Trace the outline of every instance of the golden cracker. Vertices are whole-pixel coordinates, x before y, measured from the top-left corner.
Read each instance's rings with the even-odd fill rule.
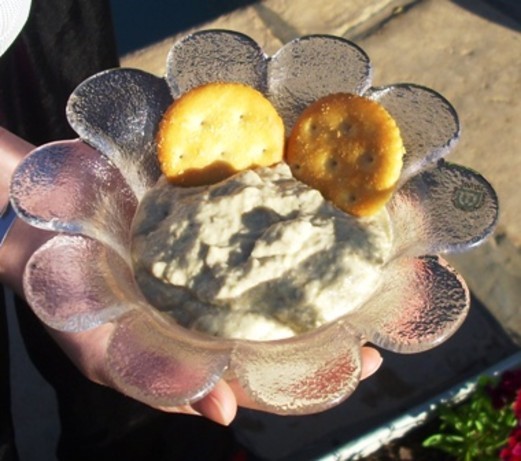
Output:
[[[398,126],[388,112],[379,103],[363,97],[346,93],[337,93],[320,99],[306,108],[295,124],[288,140],[286,158],[295,177],[319,191],[341,209],[356,216],[365,216],[373,214],[382,208],[391,196],[401,173],[403,155],[405,151]]]
[[[160,124],[158,135],[158,158],[162,172],[173,183],[190,186],[215,183],[239,171],[249,168],[272,165],[283,160],[284,144],[284,126],[282,120],[273,106],[260,92],[244,84],[227,82],[217,82],[200,86],[184,94],[169,107]]]

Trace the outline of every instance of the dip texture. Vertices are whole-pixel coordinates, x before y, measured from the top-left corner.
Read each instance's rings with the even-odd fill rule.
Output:
[[[377,286],[381,268],[388,258],[392,243],[390,222],[386,212],[362,219],[351,217],[323,199],[319,192],[294,179],[286,163],[275,166],[245,171],[214,185],[185,188],[174,186],[163,178],[145,196],[136,215],[132,232],[132,256],[136,278],[143,293],[154,306],[171,315],[183,326],[221,337],[261,340],[279,339],[308,331],[360,307]]]

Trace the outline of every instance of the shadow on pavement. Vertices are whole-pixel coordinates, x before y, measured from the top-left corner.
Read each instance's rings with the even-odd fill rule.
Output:
[[[486,19],[514,30],[521,31],[521,2],[518,0],[484,0],[484,2],[476,2],[473,0],[451,0],[455,3],[465,9]]]

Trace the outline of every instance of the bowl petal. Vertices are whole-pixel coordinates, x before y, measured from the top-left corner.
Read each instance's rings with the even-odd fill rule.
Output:
[[[135,194],[140,198],[146,190],[155,183],[160,173],[155,153],[156,148],[155,139],[158,124],[165,110],[172,102],[166,82],[162,79],[142,71],[133,69],[112,69],[95,75],[81,83],[70,96],[67,107],[67,117],[71,126],[81,138],[110,158],[123,173]]]
[[[229,363],[229,347],[211,339],[201,338],[157,318],[145,311],[134,311],[119,321],[108,348],[108,369],[113,383],[124,393],[140,401],[153,406],[169,407],[188,404],[203,397],[211,390],[222,376]]]
[[[343,92],[362,94],[371,85],[372,70],[370,60],[363,50],[353,43],[341,38],[322,35],[313,35],[296,39],[288,43],[273,56],[269,64],[268,83],[269,87],[268,95],[281,115],[289,132],[300,114],[307,105],[323,96],[334,93]]]
[[[88,145],[80,141],[63,141],[45,145],[35,150],[19,165],[11,180],[11,197],[12,203],[19,216],[34,226],[53,231],[83,234],[102,241],[114,248],[122,255],[127,255],[130,238],[130,225],[137,206],[137,200],[121,173],[110,161]]]
[[[36,315],[47,325],[58,330],[72,332],[84,331],[113,320],[132,309],[141,298],[134,281],[133,275],[127,263],[111,249],[97,241],[81,236],[72,236],[58,235],[47,242],[34,253],[28,262],[24,276],[24,290],[28,301]]]
[[[460,134],[460,126],[458,117],[454,108],[443,96],[431,89],[412,84],[397,84],[390,86],[370,89],[366,94],[366,96],[377,101],[384,106],[397,122],[401,132],[406,152],[402,174],[402,183],[410,177],[426,166],[433,163],[449,153],[458,141]]]
[[[240,82],[251,86],[262,92],[266,92],[266,56],[257,43],[247,36],[236,32],[221,30],[207,30],[194,33],[177,42],[172,48],[167,59],[166,81],[168,82],[173,97],[177,98],[183,93],[195,87],[212,82],[225,81]]]
[[[480,243],[491,234],[497,222],[499,206],[496,193],[489,183],[479,174],[462,166],[440,160],[436,167],[424,171],[412,178],[396,192],[388,207],[394,228],[396,254],[415,255],[456,252],[465,250]]]
[[[361,309],[349,316],[349,321],[359,329],[369,341],[388,350],[403,353],[421,352],[436,346],[452,335],[465,319],[470,305],[470,295],[463,279],[441,258],[434,256],[427,256],[419,258],[402,258],[395,260],[386,267],[381,284],[375,294]]]
[[[287,340],[262,343],[250,342],[241,342],[237,344],[232,357],[231,367],[240,384],[250,396],[259,404],[262,409],[280,414],[307,414],[324,410],[333,406],[349,396],[359,382],[361,368],[360,347],[360,338],[346,323],[337,322],[325,328]]]

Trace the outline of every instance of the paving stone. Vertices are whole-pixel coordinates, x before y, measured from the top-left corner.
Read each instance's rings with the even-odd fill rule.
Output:
[[[322,1],[320,4],[307,0],[269,0],[260,3],[255,7],[261,17],[265,19],[266,23],[284,43],[299,36],[311,34],[331,34],[339,36],[344,36],[354,30],[365,30],[371,25],[390,15],[393,11],[413,2],[413,0],[352,0],[348,2],[337,0]]]

